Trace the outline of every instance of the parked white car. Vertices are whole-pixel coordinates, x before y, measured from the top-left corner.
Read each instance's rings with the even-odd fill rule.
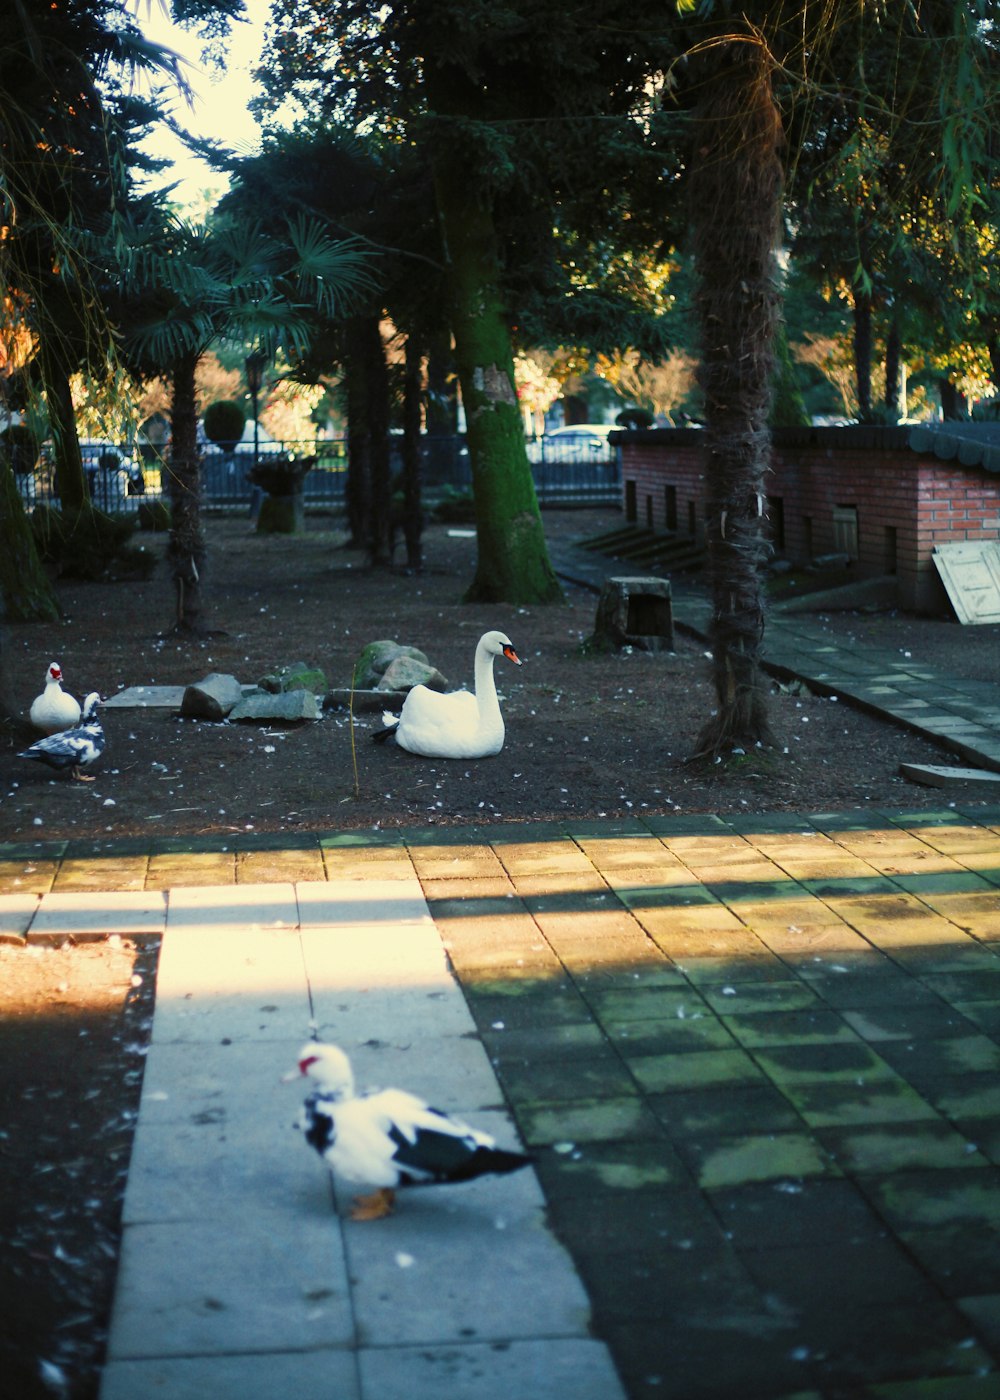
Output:
[[[615,425],[597,424],[579,424],[561,427],[527,444],[529,461],[533,463],[560,464],[576,464],[610,460],[612,449],[608,439],[611,432],[615,430]]]
[[[93,502],[98,508],[111,511],[121,510],[126,498],[144,494],[144,483],[141,465],[129,449],[104,440],[82,439],[80,445],[84,469]]]

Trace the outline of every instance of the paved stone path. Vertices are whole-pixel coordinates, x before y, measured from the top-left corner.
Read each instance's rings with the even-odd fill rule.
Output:
[[[312,836],[298,847],[247,836],[236,849],[0,847],[0,912],[7,937],[49,940],[111,932],[163,935],[156,1015],[126,1205],[125,1239],[103,1399],[339,1395],[351,1400],[584,1396],[610,1400],[618,1393],[609,1353],[629,1397],[744,1399],[1000,1397],[1000,808],[962,811],[691,817]],[[321,1164],[290,1129],[302,1091],[278,1083],[313,1018],[357,1058],[361,1079],[422,1090],[538,1153],[537,1173],[407,1196],[391,1222],[357,1226],[334,1215]]]
[[[120,933],[163,938],[154,1025],[125,1208],[125,1236],[102,1400],[275,1400],[430,1400],[613,1400],[624,1391],[633,1400],[1000,1400],[1000,807],[957,810],[687,817],[272,838],[0,844],[0,939],[43,942]],[[339,1220],[320,1164],[289,1128],[302,1092],[279,1083],[312,1021],[353,1054],[362,1080],[410,1086],[537,1153],[537,1172],[404,1196],[397,1217],[368,1226]],[[970,761],[1000,767],[1000,718],[995,695],[896,657],[831,652],[824,633],[801,618],[770,619],[767,662],[947,742]],[[674,608],[685,627],[705,629],[705,600],[677,589]]]

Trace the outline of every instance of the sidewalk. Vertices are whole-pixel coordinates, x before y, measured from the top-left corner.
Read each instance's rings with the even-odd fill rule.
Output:
[[[125,1240],[102,1400],[343,1396],[347,1400],[489,1400],[618,1395],[612,1360],[630,1397],[731,1400],[1000,1397],[1000,809],[699,818],[313,836],[299,848],[248,841],[237,851],[150,848],[33,862],[42,893],[4,895],[5,920],[20,901],[22,937],[45,939],[134,931],[164,936],[155,1020],[126,1204]],[[412,1087],[538,1153],[537,1173],[405,1194],[392,1220],[360,1226],[334,1216],[321,1164],[291,1129],[302,1088],[278,1084],[314,1018],[356,1058],[360,1080]],[[26,867],[8,847],[0,853],[0,887]]]

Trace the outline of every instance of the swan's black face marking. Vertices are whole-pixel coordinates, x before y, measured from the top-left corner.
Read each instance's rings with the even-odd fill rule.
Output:
[[[516,665],[522,664],[513,646],[509,644],[502,647],[502,652],[505,657]]]

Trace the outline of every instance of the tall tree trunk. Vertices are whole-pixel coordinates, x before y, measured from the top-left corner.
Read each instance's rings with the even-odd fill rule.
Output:
[[[949,378],[942,378],[938,381],[942,415],[945,420],[961,420],[968,417],[968,399]]]
[[[47,337],[41,341],[39,349],[39,363],[54,447],[54,461],[57,490],[62,509],[65,513],[79,512],[90,500],[85,478],[69,380],[69,371],[52,338]]]
[[[549,559],[516,395],[511,340],[501,293],[499,253],[492,209],[485,194],[471,181],[468,154],[459,140],[442,137],[432,155],[434,186],[443,239],[448,295],[456,363],[465,411],[476,516],[478,555],[476,572],[465,599],[471,602],[547,603],[561,601],[563,594]],[[438,68],[429,77],[431,103],[439,113],[451,110],[451,84],[459,91],[466,80],[452,70]],[[468,106],[468,91],[459,94],[458,110]]]
[[[411,334],[406,339],[404,357],[403,436],[402,456],[403,466],[403,507],[402,526],[406,546],[407,568],[418,573],[422,567],[422,531],[423,525],[421,491],[421,410],[423,357],[416,337]]]
[[[367,545],[370,566],[387,568],[391,563],[391,509],[392,487],[389,431],[391,413],[389,381],[385,350],[378,315],[365,318],[363,331],[367,397],[366,416],[369,441],[371,476],[371,506],[367,527]]]
[[[351,320],[347,336],[346,374],[348,431],[347,511],[353,546],[366,549],[371,566],[388,566],[391,561],[391,470],[389,437],[390,417],[390,391],[384,344],[378,315],[364,315]]]
[[[171,511],[171,526],[167,553],[176,589],[176,631],[198,635],[203,634],[204,581],[206,554],[200,507],[200,462],[197,444],[197,420],[195,376],[199,355],[193,354],[181,358],[174,366],[172,389],[172,444],[168,483]]]
[[[0,615],[10,622],[56,621],[61,616],[61,610],[50,580],[38,555],[29,519],[24,509],[10,463],[0,457]]]
[[[905,408],[902,369],[902,343],[898,317],[894,313],[890,322],[886,343],[884,400],[886,408],[900,418],[905,417]]]
[[[427,364],[426,424],[428,435],[442,436],[455,434],[458,430],[457,403],[450,330],[444,329],[431,336]]]
[[[344,362],[348,460],[345,503],[352,548],[364,548],[367,537],[367,524],[370,513],[371,483],[371,469],[368,428],[365,407],[365,366],[359,338],[359,321],[355,318],[347,328],[347,349]]]
[[[768,467],[770,390],[779,301],[775,255],[780,221],[782,174],[778,153],[783,132],[772,92],[771,64],[763,45],[752,42],[723,44],[706,57],[693,131],[694,159],[691,180],[692,231],[698,276],[695,300],[701,339],[700,383],[704,393],[706,421],[707,532],[713,606],[711,634],[717,710],[698,736],[697,754],[711,756],[732,748],[772,742],[759,664],[765,614],[762,566],[767,547],[764,531],[765,473]]]
[[[872,336],[872,300],[870,294],[858,286],[853,293],[853,341],[859,422],[870,422],[872,417],[871,378]]]

